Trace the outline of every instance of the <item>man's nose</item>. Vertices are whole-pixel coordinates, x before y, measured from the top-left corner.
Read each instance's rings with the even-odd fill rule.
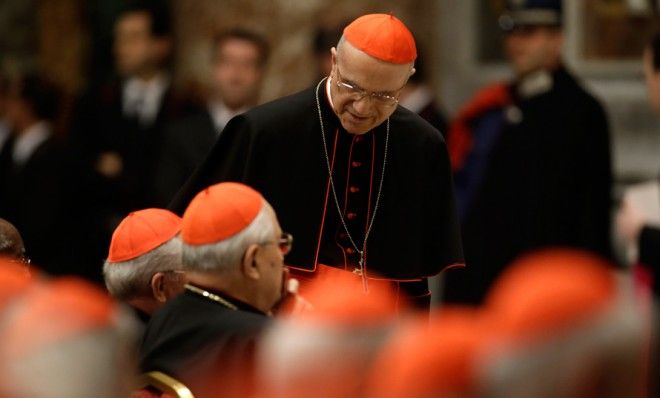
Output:
[[[371,96],[367,95],[359,99],[360,100],[355,100],[353,103],[353,108],[358,115],[361,116],[367,116],[369,112],[371,105]]]

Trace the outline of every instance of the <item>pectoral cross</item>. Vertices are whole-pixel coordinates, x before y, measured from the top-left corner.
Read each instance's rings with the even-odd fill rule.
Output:
[[[358,252],[360,256],[359,263],[358,261],[359,267],[354,267],[353,273],[359,276],[361,276],[363,275],[364,255],[364,251],[358,251]]]

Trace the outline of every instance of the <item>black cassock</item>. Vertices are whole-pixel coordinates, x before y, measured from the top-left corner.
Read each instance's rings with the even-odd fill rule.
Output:
[[[294,235],[294,245],[285,262],[292,267],[310,271],[322,264],[353,270],[360,259],[340,221],[337,206],[330,187],[317,106],[317,97],[323,117],[328,159],[331,164],[339,205],[353,239],[360,250],[376,205],[384,162],[385,166],[382,190],[365,253],[365,275],[396,280],[413,280],[435,275],[448,266],[464,263],[446,145],[440,133],[417,115],[399,106],[390,118],[390,133],[385,163],[386,122],[366,134],[358,136],[345,132],[330,105],[323,81],[318,87],[318,98],[314,88],[259,106],[229,122],[206,159],[178,194],[170,208],[181,215],[193,196],[205,187],[221,181],[240,181],[258,190],[272,205],[284,230]]]

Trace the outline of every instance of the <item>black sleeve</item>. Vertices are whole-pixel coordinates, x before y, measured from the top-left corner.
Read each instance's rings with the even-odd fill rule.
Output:
[[[660,272],[660,228],[654,228],[649,226],[645,226],[640,234],[639,247],[639,261],[644,264],[652,268],[657,277]]]
[[[230,120],[206,158],[178,192],[168,207],[172,211],[181,215],[189,203],[198,192],[212,184],[224,181],[235,181],[244,182],[247,176],[251,158],[254,153],[254,143],[256,134],[245,116],[240,115]]]
[[[578,156],[582,157],[578,167],[583,170],[575,170],[582,173],[582,187],[576,203],[580,203],[580,210],[581,222],[580,239],[583,247],[588,248],[607,258],[613,258],[610,241],[611,208],[612,202],[611,196],[612,178],[611,151],[608,121],[604,109],[595,101],[589,104],[590,112],[586,113],[580,130],[581,142]]]

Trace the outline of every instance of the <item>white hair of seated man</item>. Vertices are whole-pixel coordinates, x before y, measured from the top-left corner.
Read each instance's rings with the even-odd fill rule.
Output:
[[[152,280],[157,273],[164,273],[181,270],[181,241],[178,235],[150,251],[136,258],[121,262],[113,262],[105,261],[103,271],[106,286],[111,295],[120,300],[127,301],[139,297],[152,297],[161,302],[165,300],[164,294],[154,291]]]
[[[239,264],[245,252],[251,244],[267,242],[275,233],[276,227],[268,212],[271,207],[268,203],[264,201],[262,207],[257,215],[248,226],[234,236],[215,243],[203,245],[190,245],[184,242],[182,244],[182,258],[183,268],[188,271],[207,272],[217,272],[228,271]]]

